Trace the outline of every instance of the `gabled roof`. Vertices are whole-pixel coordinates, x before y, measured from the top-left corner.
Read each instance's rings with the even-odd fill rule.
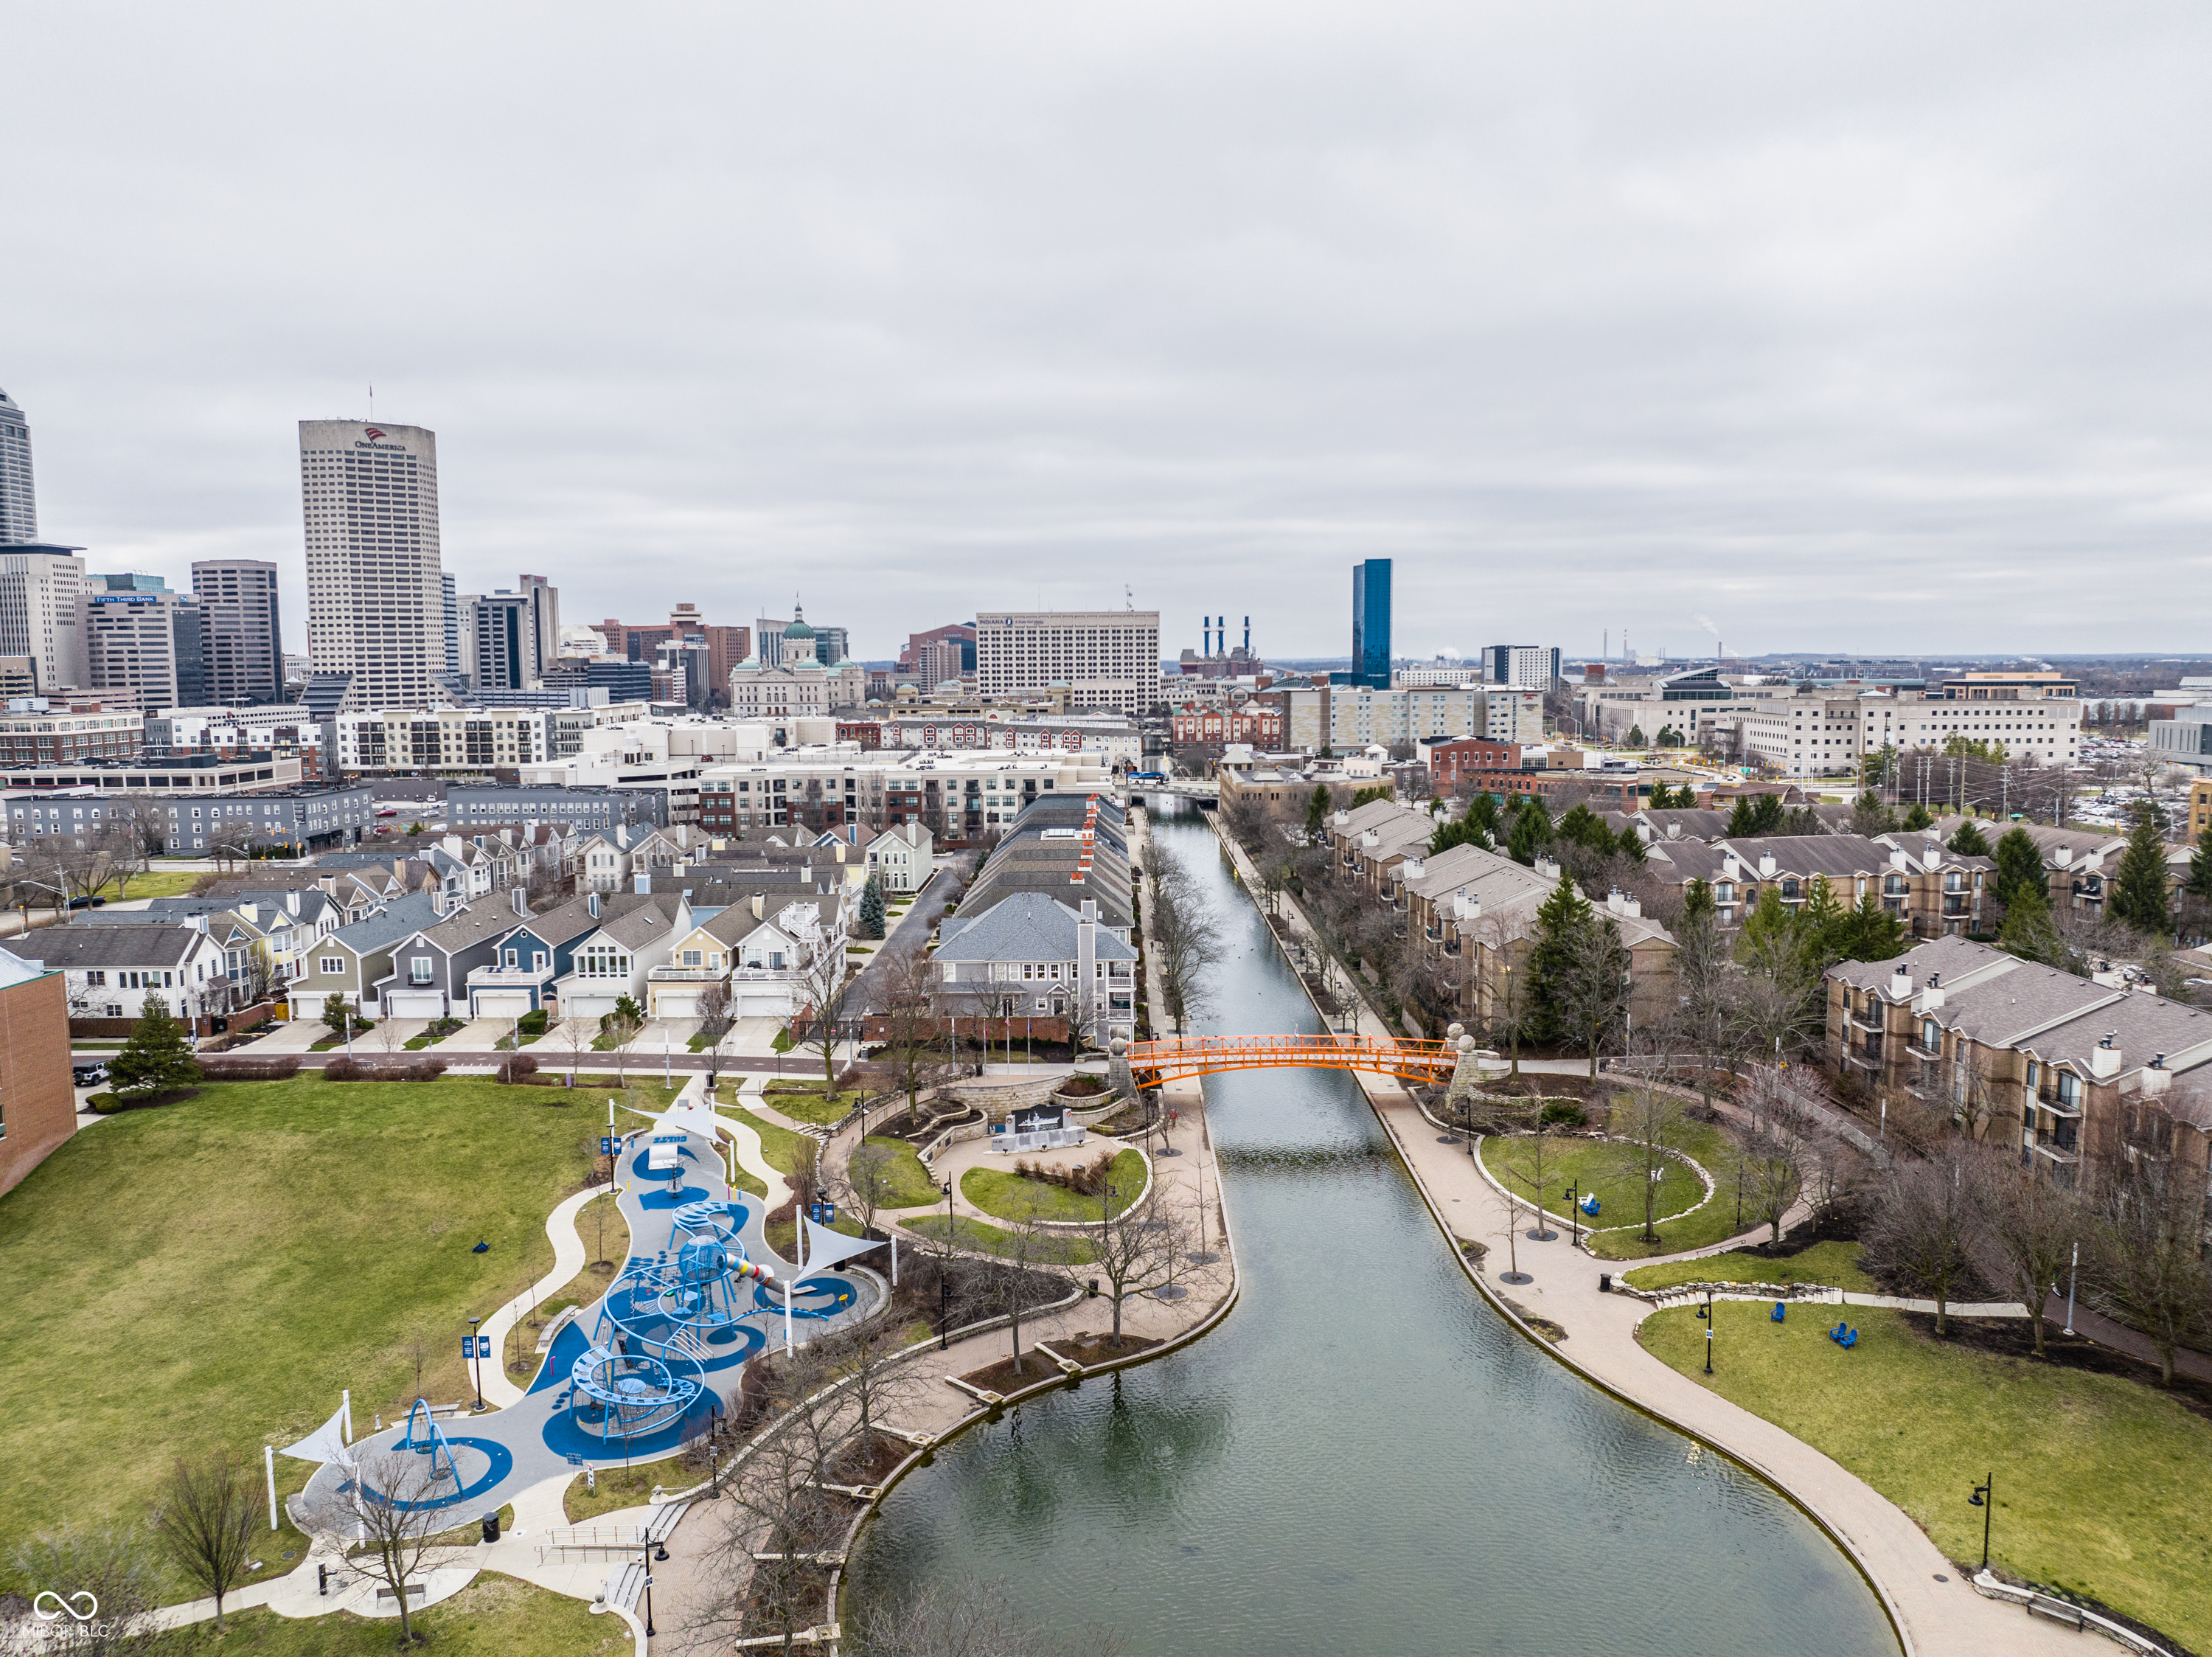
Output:
[[[634,897],[633,903],[604,917],[592,931],[632,951],[667,933],[676,923],[684,900],[679,894],[671,892]]]
[[[381,912],[338,929],[328,940],[341,942],[356,953],[373,953],[436,923],[438,918],[428,893],[409,892],[396,899]]]
[[[21,955],[42,960],[48,970],[61,971],[112,967],[143,968],[147,966],[175,968],[205,941],[197,928],[176,924],[99,925],[86,927],[66,924],[40,929],[29,939],[21,941]]]
[[[936,959],[963,962],[1043,960],[1072,961],[1077,959],[1080,911],[1042,892],[1010,893],[985,914],[972,917],[963,912],[942,923]],[[1102,925],[1096,933],[1096,959],[1106,960],[1135,960],[1137,952]]]

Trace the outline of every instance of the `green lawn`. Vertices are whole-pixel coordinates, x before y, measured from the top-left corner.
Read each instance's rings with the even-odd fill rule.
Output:
[[[954,1216],[953,1238],[956,1246],[981,1252],[1004,1253],[1008,1234],[1001,1228],[961,1215]],[[1049,1264],[1073,1265],[1089,1264],[1094,1256],[1088,1242],[1080,1236],[1048,1239],[1047,1256],[1041,1257]],[[947,1227],[944,1215],[938,1215],[901,1221],[907,1230],[933,1240],[943,1240]]]
[[[1595,1193],[1601,1203],[1601,1214],[1582,1223],[1591,1231],[1591,1251],[1604,1258],[1632,1258],[1707,1246],[1726,1240],[1753,1223],[1738,1226],[1733,1163],[1734,1137],[1718,1124],[1685,1122],[1675,1140],[1676,1148],[1703,1166],[1717,1182],[1713,1198],[1698,1207],[1703,1185],[1692,1170],[1673,1158],[1660,1184],[1656,1244],[1642,1240],[1642,1179],[1637,1166],[1620,1167],[1627,1148],[1615,1142],[1562,1137],[1555,1142],[1545,1161],[1546,1207],[1564,1223],[1569,1212],[1563,1190],[1571,1181],[1580,1194]],[[1491,1173],[1525,1199],[1533,1195],[1528,1179],[1509,1170],[1504,1162],[1526,1144],[1511,1139],[1489,1138],[1482,1142],[1483,1159]]]
[[[589,1605],[505,1576],[487,1573],[452,1599],[419,1612],[410,1620],[441,1657],[611,1657],[634,1649],[635,1638],[618,1617],[592,1614]],[[307,1620],[286,1619],[264,1609],[232,1614],[228,1633],[219,1639],[210,1621],[170,1636],[163,1650],[240,1657],[383,1657],[397,1646],[397,1619],[372,1620],[342,1613]]]
[[[865,1142],[892,1151],[895,1159],[891,1170],[893,1186],[890,1199],[883,1205],[890,1210],[929,1206],[943,1200],[939,1180],[921,1161],[915,1148],[904,1140],[887,1136],[869,1136]]]
[[[780,1173],[789,1176],[796,1168],[799,1142],[804,1136],[792,1130],[768,1121],[750,1111],[739,1107],[728,1107],[729,1112],[735,1119],[754,1129],[762,1139],[763,1158]]]
[[[1846,1242],[1824,1242],[1796,1254],[1771,1259],[1747,1251],[1733,1251],[1721,1254],[1635,1268],[1623,1275],[1622,1281],[1638,1288],[1656,1289],[1686,1282],[1712,1282],[1828,1285],[1855,1292],[1874,1293],[1878,1287],[1859,1265],[1860,1244]]]
[[[119,886],[112,880],[96,893],[119,902],[188,895],[193,885],[207,876],[204,871],[157,870],[131,876]]]
[[[824,1082],[780,1080],[768,1083],[763,1093],[769,1106],[781,1113],[799,1121],[827,1127],[842,1121],[859,1103],[860,1095],[854,1092],[828,1093]]]
[[[1971,1488],[1994,1471],[1992,1561],[2022,1577],[2103,1600],[2197,1650],[2212,1648],[2212,1513],[2202,1496],[2212,1477],[2212,1424],[2147,1385],[1969,1350],[1916,1332],[1900,1312],[1850,1307],[1844,1313],[1861,1334],[1856,1348],[1844,1352],[1825,1337],[1822,1308],[1793,1308],[1785,1324],[1772,1324],[1763,1305],[1723,1301],[1716,1305],[1715,1377],[1705,1380],[1702,1327],[1688,1307],[1650,1316],[1641,1326],[1641,1341],[1662,1361],[1828,1454],[1906,1511],[1954,1561],[1979,1562],[1984,1512],[1967,1504]]]
[[[73,1137],[0,1202],[0,1281],[15,1286],[10,1340],[0,1345],[0,1395],[27,1404],[0,1413],[0,1457],[9,1494],[0,1503],[0,1559],[35,1528],[139,1518],[167,1460],[225,1445],[250,1459],[314,1428],[350,1386],[358,1423],[400,1408],[416,1393],[415,1341],[422,1344],[422,1389],[434,1401],[465,1391],[458,1337],[469,1314],[488,1315],[551,1264],[544,1215],[583,1180],[600,1130],[591,1112],[550,1108],[562,1095],[466,1079],[417,1083],[335,1083],[309,1072],[286,1082],[209,1084],[197,1099],[166,1108],[125,1112]],[[304,1546],[291,1532],[256,1550],[275,1572],[282,1548]],[[279,1458],[279,1480],[296,1489],[312,1469]]]
[[[1029,1205],[1034,1203],[1036,1218],[1050,1221],[1097,1221],[1101,1215],[1102,1199],[1084,1196],[1053,1185],[992,1167],[969,1168],[960,1179],[960,1194],[977,1208],[1004,1218],[1019,1217],[1029,1212]],[[1141,1153],[1133,1148],[1116,1154],[1108,1176],[1118,1192],[1110,1207],[1117,1214],[1133,1202],[1146,1185],[1146,1166]]]

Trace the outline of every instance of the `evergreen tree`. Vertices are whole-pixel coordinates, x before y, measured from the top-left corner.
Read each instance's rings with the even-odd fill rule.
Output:
[[[1585,804],[1577,803],[1564,814],[1553,829],[1556,838],[1587,847],[1601,856],[1610,855],[1614,849],[1613,837],[1603,819]]]
[[[1998,905],[2009,908],[2025,890],[2042,894],[2047,891],[2047,880],[2042,854],[2025,829],[2016,825],[2000,837],[1993,854],[1997,865],[1992,894]]]
[[[334,991],[326,999],[323,1008],[322,1020],[333,1034],[343,1038],[350,1024],[357,1026],[358,1018],[342,994]]]
[[[1728,832],[1729,838],[1755,838],[1775,834],[1785,825],[1786,812],[1779,795],[1770,794],[1739,796],[1731,814]]]
[[[2156,936],[2171,930],[2165,862],[2165,850],[2152,811],[2141,807],[2106,900],[2108,911],[2136,929]]]
[[[1543,850],[1553,838],[1553,826],[1540,802],[1534,795],[1525,796],[1513,820],[1508,840],[1508,854],[1524,865],[1533,866],[1538,853]]]
[[[864,886],[859,909],[860,935],[865,939],[879,940],[884,937],[886,916],[884,899],[878,875],[872,871]]]
[[[1563,869],[1555,889],[1536,912],[1536,937],[1528,961],[1530,1004],[1529,1038],[1540,1043],[1557,1043],[1566,1035],[1565,1009],[1586,931],[1595,925],[1594,906],[1577,890],[1571,876]]]
[[[157,994],[149,994],[143,1003],[141,1014],[126,1042],[108,1065],[115,1092],[128,1098],[143,1098],[191,1086],[200,1075],[189,1039],[181,1024],[170,1014],[164,1001]]]
[[[1702,878],[1695,878],[1685,888],[1684,918],[1686,924],[1703,918],[1709,919],[1717,914],[1717,906],[1710,883]]]
[[[1998,936],[2001,946],[2021,958],[2051,965],[2063,965],[2067,953],[2042,890],[2036,886],[2021,886],[2008,906]]]
[[[1904,951],[1908,942],[1903,922],[1883,906],[1879,898],[1870,891],[1844,917],[1837,929],[1838,958],[1872,962],[1892,959]]]
[[[1327,785],[1317,783],[1308,804],[1305,827],[1309,839],[1318,838],[1322,832],[1326,819],[1329,813],[1332,796]]]
[[[1626,735],[1626,746],[1640,748],[1647,746],[1647,740],[1640,725],[1632,725]]]
[[[1462,818],[1465,823],[1480,831],[1485,838],[1494,844],[1500,828],[1500,816],[1496,798],[1488,793],[1478,793],[1470,799]]]
[[[1379,801],[1389,801],[1395,799],[1395,791],[1391,785],[1385,783],[1372,785],[1356,791],[1351,802],[1351,809],[1356,810],[1366,804]]]
[[[1771,881],[1763,884],[1758,900],[1744,921],[1740,942],[1747,958],[1770,956],[1780,950],[1795,946],[1802,934],[1796,917],[1782,903],[1778,885]]]
[[[2199,836],[2197,847],[2191,858],[2183,890],[2192,897],[2212,901],[2212,825],[2209,825]]]
[[[1989,842],[1974,822],[1970,819],[1963,821],[1947,844],[1948,850],[1958,855],[1989,857],[1994,855]]]
[[[1842,956],[1837,947],[1839,929],[1849,917],[1825,874],[1815,874],[1809,884],[1800,915],[1808,938],[1820,953],[1822,967]]]
[[[1933,819],[1924,806],[1916,801],[1907,812],[1903,820],[1902,826],[1907,832],[1923,831],[1931,825]]]

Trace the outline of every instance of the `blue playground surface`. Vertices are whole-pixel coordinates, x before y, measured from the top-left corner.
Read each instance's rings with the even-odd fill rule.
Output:
[[[759,1201],[726,1185],[720,1150],[688,1133],[678,1151],[679,1184],[647,1168],[647,1149],[621,1160],[629,1183],[617,1199],[630,1228],[630,1253],[608,1291],[559,1330],[521,1400],[507,1408],[432,1419],[425,1408],[355,1444],[357,1457],[404,1451],[428,1455],[439,1485],[423,1507],[495,1508],[532,1484],[582,1465],[604,1467],[668,1455],[706,1429],[734,1399],[743,1364],[783,1340],[784,1290],[796,1268],[766,1246]],[[794,1289],[789,1314],[793,1330],[858,1314],[872,1297],[862,1280],[842,1271],[810,1277]],[[297,1502],[306,1508],[329,1508],[352,1489],[347,1468],[333,1460],[320,1466]]]

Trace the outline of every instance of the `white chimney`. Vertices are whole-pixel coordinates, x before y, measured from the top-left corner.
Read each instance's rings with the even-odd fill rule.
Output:
[[[1761,879],[1772,879],[1776,874],[1778,869],[1777,859],[1770,853],[1761,853],[1759,861],[1759,870]]]
[[[2172,1072],[2165,1066],[2166,1054],[2160,1052],[2154,1055],[2148,1066],[2141,1073],[2142,1092],[2144,1096],[2156,1096],[2166,1092],[2171,1083]]]
[[[2057,866],[2062,868],[2069,867],[2073,857],[2072,848],[2062,845],[2056,850],[2055,859]]]
[[[1453,901],[1455,920],[1463,924],[1479,919],[1481,914],[1481,903],[1479,896],[1462,890],[1455,894]]]
[[[1407,881],[1417,880],[1424,877],[1425,870],[1425,859],[1419,856],[1410,856],[1404,861],[1401,872],[1401,878]]]
[[[1890,981],[1889,996],[1893,1001],[1904,1002],[1911,996],[1912,985],[1910,974],[1901,970],[1893,972]]]
[[[301,895],[295,888],[286,894],[286,907],[289,913],[295,917],[299,915],[301,907]]]
[[[1379,845],[1380,838],[1379,830],[1370,829],[1363,832],[1359,840],[1362,850],[1371,850]]]
[[[1533,867],[1534,874],[1548,880],[1555,881],[1559,878],[1560,867],[1557,862],[1547,855],[1540,854],[1535,858]]]
[[[1907,867],[1907,855],[1902,848],[1892,849],[1889,856],[1889,864],[1892,868],[1902,871]]]
[[[511,899],[514,913],[520,917],[526,917],[529,914],[529,910],[526,888],[519,886],[511,888]]]
[[[2122,1056],[2121,1050],[2116,1046],[2116,1032],[2107,1033],[2090,1052],[2090,1076],[2094,1081],[2108,1081],[2117,1076],[2121,1068]]]
[[[1939,1009],[1944,1005],[1945,993],[1940,983],[1941,973],[1931,973],[1915,1002],[1916,1010],[1925,1012]]]
[[[1349,813],[1340,810],[1333,814],[1332,825],[1339,830],[1348,827],[1349,823]]]
[[[1924,867],[1932,869],[1938,868],[1942,861],[1944,848],[1941,840],[1930,835],[1924,843],[1923,858]]]
[[[752,915],[757,920],[763,917],[763,894],[756,892],[750,897],[750,909]]]
[[[596,891],[587,895],[587,907],[590,917],[595,920],[600,917],[602,911],[600,896]]]

